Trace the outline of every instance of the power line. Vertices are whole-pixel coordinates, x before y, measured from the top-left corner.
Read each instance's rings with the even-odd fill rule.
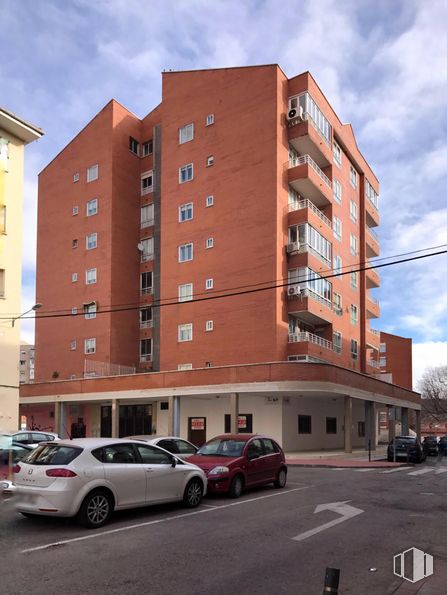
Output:
[[[225,292],[216,290],[217,295],[208,295],[205,297],[198,297],[190,300],[180,301],[176,297],[174,301],[170,301],[147,304],[147,307],[158,308],[182,304],[188,304],[250,294],[268,290],[277,289],[299,283],[296,280],[292,282],[288,281],[283,283],[272,282],[275,284],[264,287],[251,286],[254,288],[240,291],[232,290]],[[326,275],[315,274],[319,277],[312,276],[305,279],[300,279],[300,283],[322,279],[337,278],[351,273],[372,270],[423,259],[434,256],[446,254],[447,250],[443,250],[436,252],[412,257],[366,267],[362,266],[354,269],[350,266],[348,271],[341,271],[341,269]],[[145,304],[141,304],[122,307],[116,306],[106,309],[102,309],[96,312],[96,314],[114,313],[143,309]],[[75,313],[61,311],[58,313],[53,313],[41,314],[35,318],[40,319],[47,318],[85,316],[85,311]],[[34,317],[29,316],[20,319],[33,319]],[[3,316],[0,320],[12,320]],[[267,282],[256,285],[265,285],[269,282]],[[422,250],[412,252],[413,254],[422,251]]]

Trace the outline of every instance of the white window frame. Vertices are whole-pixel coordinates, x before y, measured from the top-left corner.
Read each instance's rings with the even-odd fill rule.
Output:
[[[140,255],[140,262],[146,262],[154,259],[154,237],[147,237],[140,240],[140,244],[142,248]]]
[[[73,174],[73,183],[75,183],[79,181],[80,177],[79,172],[77,172]]]
[[[206,163],[206,167],[210,167],[214,165],[214,155],[208,155],[207,158]]]
[[[350,282],[351,288],[356,289],[358,288],[358,278],[357,273],[356,271],[352,271],[350,274]]]
[[[207,320],[206,323],[205,327],[205,331],[208,332],[213,331],[213,320]]]
[[[91,269],[87,269],[85,275],[85,279],[86,285],[96,284],[97,282],[97,271],[96,267]]]
[[[77,313],[77,307],[72,307],[71,312],[72,315],[76,315]]]
[[[189,163],[185,165],[180,167],[179,168],[179,184],[187,183],[188,182],[193,180],[194,178],[194,168],[193,163]]]
[[[357,203],[351,199],[350,202],[350,219],[354,222],[356,223],[358,218],[358,210]]]
[[[185,283],[187,284],[182,284],[178,286],[178,302],[184,302],[193,300],[193,283]]]
[[[333,159],[336,164],[339,168],[341,168],[342,162],[342,150],[341,148],[335,140],[333,140]]]
[[[358,358],[358,341],[355,339],[351,339],[350,341],[350,345],[351,359],[357,360]]]
[[[350,182],[351,186],[355,189],[357,189],[358,181],[358,173],[351,163],[350,168]]]
[[[333,331],[333,348],[334,352],[339,353],[341,353],[342,349],[342,333],[338,331]]]
[[[341,278],[342,274],[342,257],[337,255],[334,255],[333,260],[333,270],[334,274],[337,278]],[[339,264],[339,266],[336,266],[336,260]]]
[[[189,124],[182,126],[184,127],[179,128],[179,144],[184,144],[184,143],[192,141],[194,138],[194,123],[189,123]]]
[[[71,278],[71,279],[73,283],[78,281],[78,274],[76,273],[72,273]]]
[[[143,196],[149,193],[153,192],[154,186],[154,174],[153,170],[150,170],[145,172],[141,174],[140,181],[140,192],[141,196]],[[144,186],[144,182],[149,179],[151,179],[151,183],[150,185]]]
[[[154,203],[149,203],[140,207],[140,228],[144,228],[149,227],[154,225]]]
[[[177,369],[178,371],[191,370],[192,368],[192,363],[184,363],[182,364],[178,364]]]
[[[153,154],[153,139],[149,139],[149,140],[143,142],[142,145],[142,157],[144,157]],[[150,146],[150,151],[149,149]]]
[[[185,323],[183,324],[179,324],[178,327],[178,342],[185,342],[192,341],[193,339],[193,324],[191,323]]]
[[[337,203],[341,204],[342,202],[342,185],[340,181],[334,178],[333,183],[333,193],[334,199]]]
[[[205,207],[210,207],[214,205],[214,195],[210,195],[206,197]]]
[[[358,237],[351,233],[350,236],[350,251],[353,256],[357,256],[358,252]]]
[[[212,237],[206,239],[206,249],[210,249],[214,247],[214,238]]]
[[[214,282],[213,278],[207,278],[205,284],[205,290],[208,290],[213,289],[214,283]]]
[[[185,262],[192,261],[193,259],[193,243],[189,243],[181,245],[178,248],[178,262]],[[189,258],[182,258],[182,254],[185,256],[189,256]]]
[[[139,349],[139,361],[142,362],[148,362],[152,361],[153,345],[153,341],[151,337],[145,337],[141,339],[140,338]],[[143,349],[142,350],[143,345],[147,345],[150,344],[151,350],[150,348],[150,352],[144,353],[142,353]]]
[[[338,217],[334,215],[333,220],[333,229],[334,237],[339,240],[343,239],[342,238],[342,221]]]
[[[72,340],[71,342],[70,340],[70,350],[76,350],[77,348],[77,342],[76,340]]]
[[[342,297],[341,293],[333,292],[333,308],[334,312],[338,315],[342,315],[343,310],[342,303]]]
[[[355,304],[351,304],[350,309],[350,320],[351,324],[355,325],[358,324],[358,308]]]
[[[86,338],[84,341],[84,354],[89,354],[96,353],[96,338]]]
[[[85,239],[86,250],[89,250],[96,249],[98,245],[97,233],[93,231],[93,233],[87,235]]]
[[[193,204],[191,201],[190,203],[186,203],[179,206],[178,211],[178,219],[180,223],[194,219],[193,218]]]
[[[88,319],[92,319],[96,318],[97,308],[96,302],[92,302],[94,303],[86,304],[84,306],[84,318],[88,320]]]
[[[72,209],[72,214],[73,216],[78,215],[79,211],[79,207],[77,206],[73,206]]]
[[[153,272],[151,271],[145,271],[141,273],[140,274],[140,295],[149,295],[153,293]],[[143,288],[143,283],[142,285],[144,275],[150,276],[152,282],[151,285]]]
[[[133,154],[137,156],[141,155],[140,154],[140,144],[138,140],[131,136],[129,136],[129,151]]]
[[[74,249],[78,247],[78,241],[77,239],[73,239],[72,242],[72,249]]]
[[[214,124],[215,120],[214,112],[206,116],[206,126],[210,126],[210,125]]]
[[[93,182],[99,178],[99,167],[98,163],[88,167],[86,171],[86,179],[87,183]]]
[[[86,204],[86,216],[88,217],[96,215],[98,213],[98,209],[99,203],[97,198],[96,198],[89,200]],[[91,208],[92,212],[89,212]]]
[[[151,306],[144,306],[140,308],[139,313],[139,324],[140,328],[151,328],[153,325],[153,311]],[[143,313],[146,313],[144,312],[149,312],[151,317],[147,317],[146,320],[143,320]]]

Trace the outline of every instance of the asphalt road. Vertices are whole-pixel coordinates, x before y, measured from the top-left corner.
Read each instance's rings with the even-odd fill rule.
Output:
[[[340,569],[340,594],[379,595],[420,592],[436,595],[447,592],[447,544],[446,535],[447,467],[429,459],[425,464],[390,472],[383,469],[346,469],[290,468],[287,487],[281,491],[269,487],[247,492],[238,501],[216,496],[207,498],[199,509],[188,511],[173,505],[116,513],[110,524],[98,531],[85,530],[64,519],[26,519],[14,512],[10,501],[0,505],[0,595],[76,593],[100,595],[123,594],[205,594],[322,595],[326,566]],[[414,546],[434,556],[434,576],[413,585],[393,574],[393,556]]]

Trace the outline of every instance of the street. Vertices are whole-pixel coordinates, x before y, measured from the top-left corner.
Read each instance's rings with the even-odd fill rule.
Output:
[[[430,458],[425,464],[393,469],[336,469],[289,467],[288,486],[283,490],[276,490],[269,487],[247,492],[238,501],[220,497],[207,497],[200,508],[189,512],[175,505],[134,510],[115,514],[110,524],[98,531],[85,531],[66,519],[26,519],[12,510],[10,500],[1,505],[1,535],[2,557],[0,591],[2,595],[63,593],[110,594],[116,593],[187,594],[322,594],[326,566],[340,569],[340,593],[379,595],[398,593],[415,593],[423,585],[422,593],[441,593],[437,585],[447,584],[447,556],[445,503],[447,495],[447,466]],[[393,556],[414,546],[434,556],[434,575],[414,585],[393,575]]]

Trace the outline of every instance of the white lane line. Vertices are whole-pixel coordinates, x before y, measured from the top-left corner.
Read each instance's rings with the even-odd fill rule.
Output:
[[[435,472],[435,474],[441,474],[447,472],[447,468],[442,467],[442,468],[437,469]]]
[[[423,475],[427,473],[429,473],[433,471],[433,468],[426,468],[424,469],[419,469],[419,470],[408,473],[409,476],[416,476]]]
[[[343,467],[335,467],[331,469],[334,471],[345,471],[353,468]]]
[[[364,473],[366,472],[377,471],[377,468],[365,468],[363,469],[353,469],[357,472]]]
[[[394,468],[389,470],[383,471],[382,471],[379,473],[386,474],[393,473],[403,471],[408,471],[409,468],[407,467],[397,467],[399,468]]]
[[[314,485],[304,485],[304,486],[288,490],[240,501],[234,502],[228,504],[177,515],[151,521],[144,522],[132,525],[75,538],[59,541],[23,550],[19,553],[27,553],[35,551],[47,549],[53,547],[100,537],[105,535],[109,535],[142,527],[159,524],[166,522],[175,520],[207,513],[214,511],[257,501],[311,488]]]
[[[220,507],[218,506],[214,506],[206,504],[203,504],[202,502],[201,506],[208,508],[213,508],[211,509],[218,508]]]

